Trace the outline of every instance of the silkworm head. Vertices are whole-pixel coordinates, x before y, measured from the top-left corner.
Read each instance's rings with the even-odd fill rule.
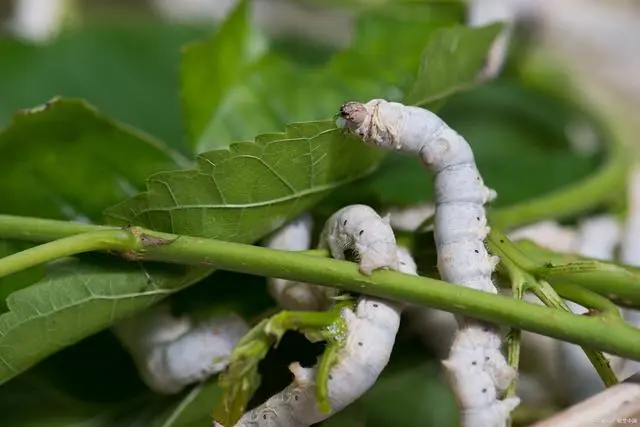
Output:
[[[359,135],[361,137],[365,136],[366,123],[368,115],[368,111],[364,104],[352,101],[344,104],[340,107],[336,123],[338,127],[345,129],[349,132]]]

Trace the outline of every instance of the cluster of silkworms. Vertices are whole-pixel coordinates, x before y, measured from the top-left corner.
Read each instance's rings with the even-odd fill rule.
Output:
[[[468,142],[429,110],[376,99],[365,104],[352,102],[341,107],[340,125],[361,138],[366,144],[414,155],[435,175],[435,204],[418,206],[415,210],[382,216],[366,205],[347,206],[330,216],[320,236],[318,247],[328,249],[334,259],[347,259],[349,250],[354,254],[360,271],[367,275],[383,267],[416,276],[416,265],[407,250],[397,246],[392,226],[412,231],[428,217],[432,216],[440,277],[446,281],[485,292],[498,293],[491,276],[500,259],[487,253],[484,241],[489,231],[484,205],[496,198],[496,193],[485,186]],[[259,406],[245,413],[236,426],[267,426],[300,427],[320,422],[352,403],[372,386],[388,362],[405,305],[361,295],[354,310],[345,308],[341,314],[346,326],[346,339],[329,376],[328,397],[332,410],[326,414],[318,409],[315,393],[316,367],[306,368],[295,362],[289,366],[294,378],[291,384]],[[145,382],[155,391],[166,394],[175,393],[224,369],[235,344],[249,329],[245,321],[236,315],[218,316],[194,324],[189,318],[172,316],[168,304],[162,304],[113,326],[113,331],[132,355]],[[462,417],[462,426],[504,426],[510,414],[520,403],[520,397],[501,398],[502,392],[515,380],[516,372],[507,363],[501,350],[502,334],[496,325],[424,308],[430,321],[455,329],[448,342],[449,352],[442,364],[457,397]],[[614,258],[615,247],[620,243],[620,262],[640,266],[640,245],[634,236],[640,235],[640,172],[635,172],[630,187],[630,211],[624,228],[611,216],[601,216],[583,220],[575,230],[547,221],[512,232],[509,236],[514,240],[528,238],[557,251],[577,253],[588,257],[606,260]],[[270,293],[282,308],[296,310],[323,310],[331,305],[335,290],[311,284],[270,277],[268,284]],[[558,343],[561,366],[574,378],[580,389],[569,392],[578,400],[596,392],[591,386],[595,373],[579,347],[569,343]],[[265,246],[276,249],[302,251],[311,247],[312,222],[310,214],[302,214],[269,237]],[[623,379],[639,368],[638,363],[611,357],[616,374]],[[636,311],[626,310],[624,315],[632,322],[639,320]],[[568,302],[571,309],[579,313],[584,307]]]
[[[289,367],[294,377],[292,383],[260,405],[245,413],[234,427],[265,427],[269,426],[290,427],[306,427],[324,420],[355,401],[374,384],[389,360],[399,326],[402,304],[368,296],[360,296],[354,311],[347,307],[341,312],[346,328],[346,337],[328,377],[328,398],[331,408],[329,414],[319,411],[315,391],[316,367],[306,368],[295,362]],[[326,223],[320,238],[319,246],[328,248],[335,259],[346,259],[345,251],[352,251],[357,259],[360,271],[367,274],[379,269],[397,270],[406,274],[416,275],[416,266],[409,252],[404,248],[397,246],[394,234],[387,218],[382,218],[370,207],[363,205],[350,205],[333,214]],[[288,234],[288,230],[295,230],[299,224],[295,221],[281,229],[283,235]],[[296,283],[302,290],[306,284]],[[214,426],[221,427],[220,423],[214,422]]]
[[[339,126],[358,136],[368,145],[397,151],[418,157],[434,175],[435,191],[434,235],[437,252],[439,274],[444,281],[491,293],[498,293],[491,276],[500,259],[488,254],[484,241],[489,232],[484,205],[496,198],[496,192],[486,187],[476,165],[473,152],[466,140],[432,112],[418,107],[377,99],[364,103],[350,102],[343,105],[340,110]],[[507,363],[501,351],[502,334],[497,326],[466,318],[458,318],[459,327],[447,360],[443,364],[458,399],[464,427],[506,425],[510,412],[521,402],[516,396],[500,400],[500,394],[515,377],[515,372]]]

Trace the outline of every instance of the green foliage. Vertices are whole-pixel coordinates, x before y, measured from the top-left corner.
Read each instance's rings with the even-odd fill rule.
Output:
[[[486,60],[486,52],[503,28],[503,24],[495,23],[481,28],[471,28],[462,26],[443,28],[439,29],[430,39],[422,55],[421,61],[416,80],[404,100],[405,104],[421,106],[433,110],[436,105],[431,105],[456,92],[472,87],[478,80],[479,72]]]
[[[0,366],[0,385],[42,360],[47,356],[107,327],[116,321],[152,305],[170,293],[194,282],[201,274],[179,266],[157,266],[147,265],[143,268],[134,264],[101,259],[97,262],[75,259],[70,259],[53,264],[43,279],[8,296],[6,303],[9,311],[0,315],[0,343],[2,362]]]
[[[442,107],[442,116],[471,142],[486,182],[499,191],[499,207],[542,194],[584,176],[600,162],[599,153],[583,157],[570,149],[563,129],[578,116],[574,107],[528,88],[516,78],[472,88],[499,25],[473,29],[459,26],[463,11],[462,2],[404,1],[368,5],[358,13],[353,41],[339,53],[310,42],[295,41],[301,54],[293,52],[291,41],[269,39],[248,24],[248,1],[243,1],[226,22],[203,40],[193,41],[211,31],[203,27],[151,23],[75,29],[42,47],[0,38],[0,57],[7,59],[0,69],[0,171],[0,213],[95,222],[106,220],[116,225],[137,224],[157,230],[253,244],[302,211],[371,200],[378,204],[404,205],[432,199],[431,180],[416,160],[373,150],[340,133],[329,119],[345,100],[384,98]],[[170,398],[152,394],[136,378],[131,360],[104,329],[170,295],[175,311],[204,316],[233,309],[249,319],[272,306],[263,279],[184,266],[134,263],[94,254],[70,258],[0,279],[0,295],[4,304],[0,317],[0,407],[8,427],[83,425],[89,427],[118,426],[194,427],[211,423],[210,409],[223,393],[214,379]],[[390,367],[366,397],[323,425],[418,425],[449,425],[453,404],[431,365],[418,366],[415,360],[401,370]],[[57,357],[74,367],[74,351],[94,355],[97,347],[101,356],[80,376],[56,366]],[[85,380],[115,389],[107,399],[69,390]],[[257,385],[259,357],[250,365],[251,383],[235,403],[244,408]],[[29,247],[27,243],[0,240],[0,257]],[[98,347],[94,338],[107,339],[109,346]],[[57,370],[64,378],[54,381],[49,377]],[[394,411],[388,411],[390,395],[395,398]],[[30,108],[60,95],[64,96],[41,106]],[[402,360],[402,345],[393,360]]]
[[[160,142],[130,128],[105,117],[83,101],[55,99],[41,106],[16,113],[12,122],[0,134],[0,168],[3,172],[0,182],[1,212],[7,214],[20,214],[60,219],[101,221],[103,209],[142,190],[146,177],[155,172],[175,168],[183,160]]]
[[[178,69],[181,45],[210,31],[206,26],[181,26],[158,23],[135,22],[86,27],[66,31],[58,38],[45,45],[33,45],[0,36],[0,56],[3,60],[0,69],[0,126],[6,126],[15,110],[29,108],[47,101],[55,96],[59,96],[84,99],[109,116],[147,132],[164,141],[170,146],[184,153],[188,152],[183,141],[180,117]]]
[[[254,142],[237,143],[226,149],[207,152],[198,156],[196,169],[154,174],[148,180],[148,191],[109,210],[106,215],[117,223],[132,223],[153,229],[182,234],[251,243],[279,227],[287,220],[308,209],[334,189],[372,172],[381,158],[381,154],[340,132],[332,122],[310,122],[288,126],[283,134],[260,135]]]

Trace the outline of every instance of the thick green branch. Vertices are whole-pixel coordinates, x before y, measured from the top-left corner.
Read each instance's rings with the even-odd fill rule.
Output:
[[[581,316],[458,286],[430,278],[412,276],[390,271],[376,271],[370,276],[362,275],[354,263],[293,252],[276,250],[244,244],[134,229],[126,232],[139,239],[128,248],[138,259],[196,265],[205,265],[225,270],[309,282],[353,292],[364,292],[374,296],[426,305],[458,314],[533,332],[608,352],[622,357],[640,360],[640,330],[629,325],[612,322],[607,318]],[[102,230],[106,228],[51,220],[0,215],[0,237],[36,241],[47,241],[85,232]],[[139,242],[146,247],[139,251]]]

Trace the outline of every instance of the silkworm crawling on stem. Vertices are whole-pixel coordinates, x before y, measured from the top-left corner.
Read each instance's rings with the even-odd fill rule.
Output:
[[[348,102],[340,108],[338,125],[361,138],[365,144],[397,151],[418,157],[434,175],[435,195],[434,237],[438,259],[438,270],[442,279],[448,282],[491,293],[498,293],[491,276],[500,259],[488,254],[484,241],[489,232],[484,205],[497,197],[496,192],[485,185],[476,165],[473,152],[468,142],[436,115],[428,110],[375,98],[367,103]],[[510,411],[520,402],[517,396],[503,401],[498,400],[498,391],[504,390],[515,376],[515,372],[508,365],[501,351],[502,336],[499,327],[470,319],[458,318],[459,328],[450,351],[449,358],[444,364],[457,396],[465,427],[505,425]]]
[[[268,285],[269,292],[282,308],[289,310],[320,310],[328,307],[331,295],[336,294],[331,288],[295,281],[277,278],[268,278]],[[313,224],[312,216],[308,213],[303,213],[279,229],[265,240],[265,246],[274,249],[293,251],[302,251],[311,248]]]
[[[358,261],[360,272],[369,276],[373,271],[381,268],[398,270],[398,261],[395,236],[391,227],[389,216],[381,217],[371,207],[364,205],[350,205],[334,213],[326,223],[320,237],[319,247],[329,249],[333,258],[338,259],[347,259],[346,250],[351,251]]]
[[[176,394],[188,385],[205,380],[210,376],[221,371],[227,366],[229,357],[235,345],[249,330],[247,323],[241,318],[234,314],[216,316],[195,323],[188,317],[175,317],[167,303],[163,303],[146,310],[113,326],[112,331],[132,357],[144,382],[155,392],[163,394]]]
[[[295,362],[289,367],[294,376],[291,384],[259,406],[244,414],[234,427],[306,427],[324,420],[343,409],[356,400],[373,385],[389,360],[399,326],[402,304],[367,296],[360,296],[354,311],[346,307],[341,314],[346,326],[346,337],[343,345],[338,351],[335,364],[331,367],[327,387],[331,410],[328,414],[319,411],[315,394],[315,381],[318,367],[306,368]],[[370,272],[374,269],[387,268],[400,271],[406,274],[416,275],[416,266],[407,249],[396,246],[394,236],[388,221],[382,218],[370,207],[362,205],[351,205],[335,213],[327,222],[322,235],[322,240],[336,258],[345,258],[344,250],[352,250],[358,258],[360,269]],[[221,426],[216,421],[213,426]]]

